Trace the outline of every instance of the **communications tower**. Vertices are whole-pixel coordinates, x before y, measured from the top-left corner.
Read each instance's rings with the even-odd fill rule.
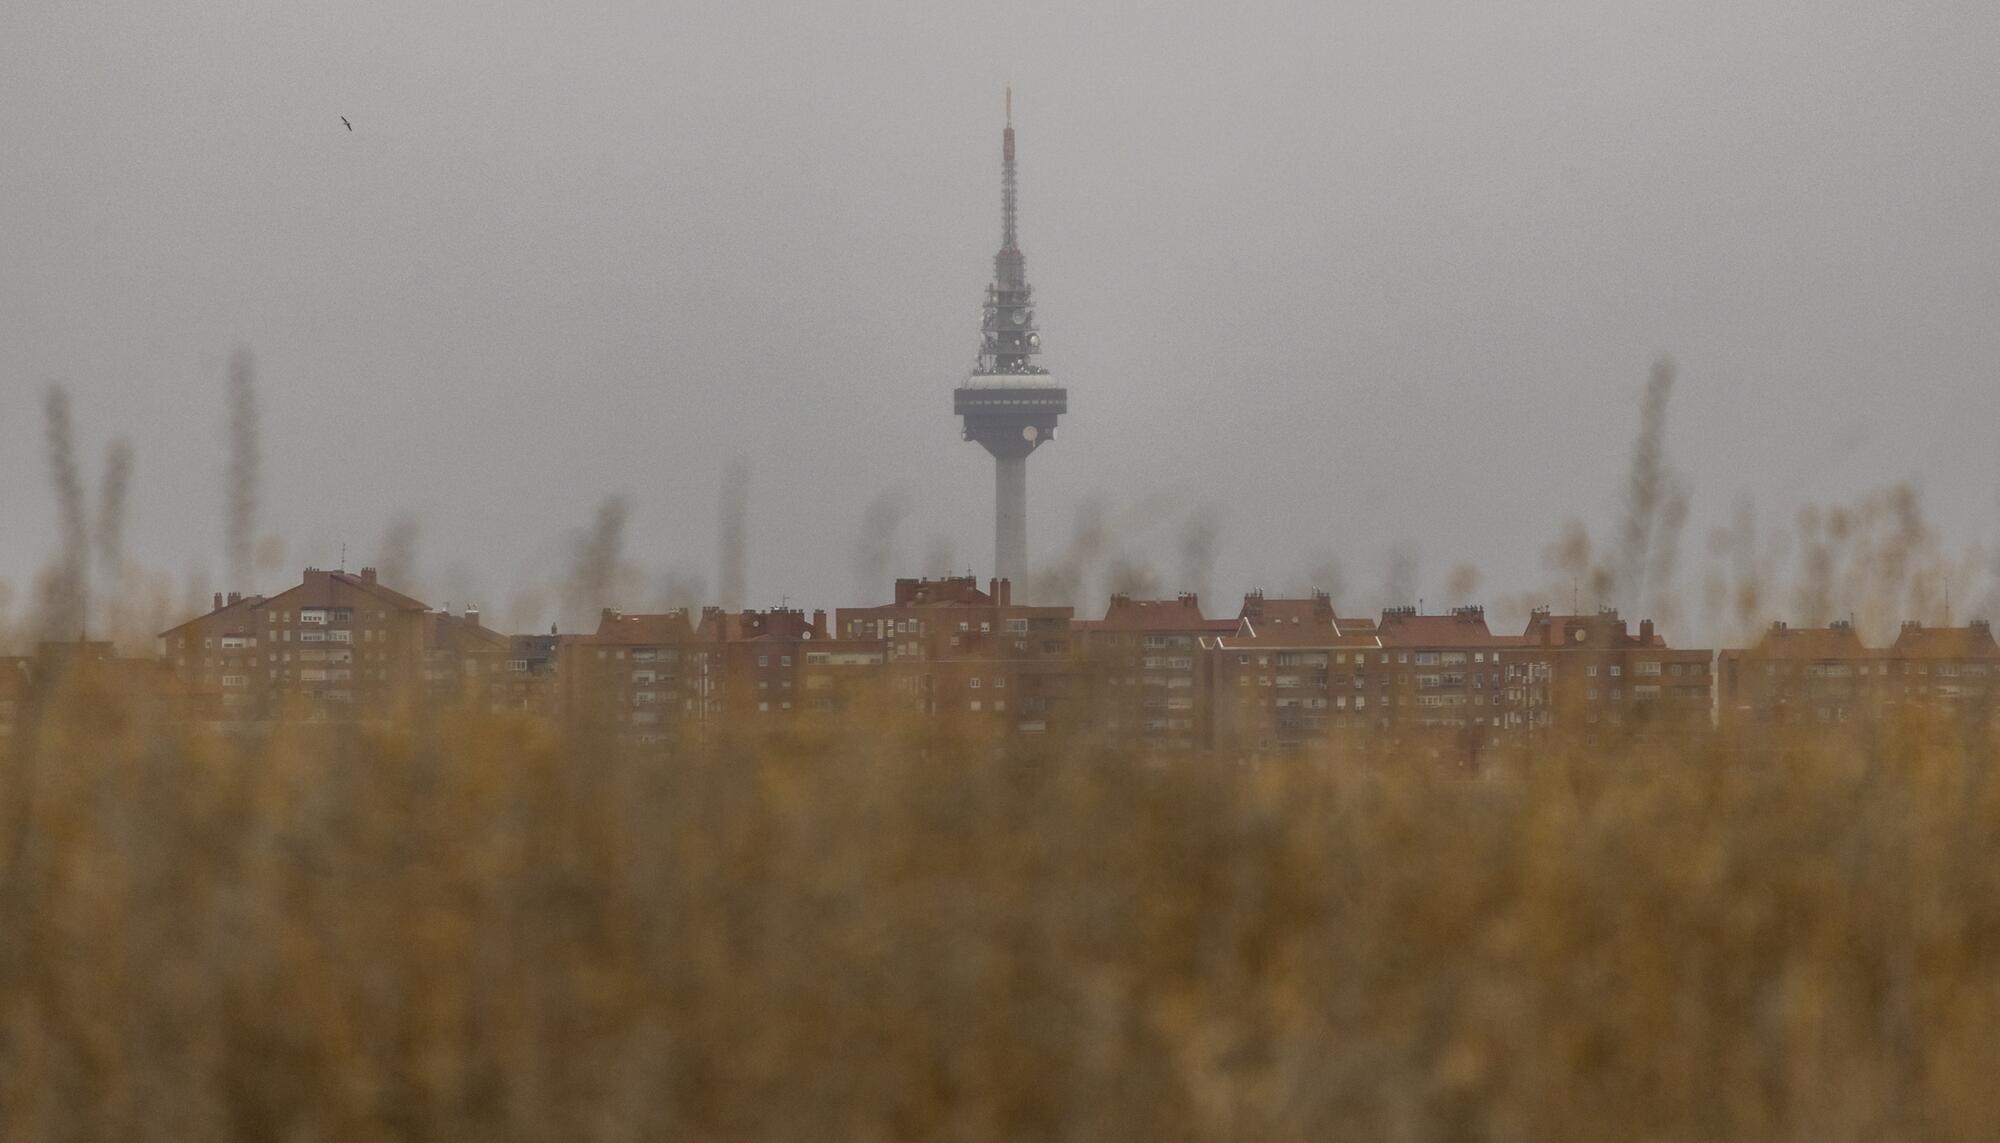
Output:
[[[1022,586],[1027,570],[1026,507],[1026,459],[1037,447],[1055,437],[1059,417],[1066,412],[1066,390],[1043,368],[1033,363],[1042,348],[1022,254],[1017,241],[1015,140],[1009,89],[1002,141],[1002,244],[995,258],[994,278],[983,304],[982,342],[972,374],[954,392],[954,412],[963,418],[962,438],[980,443],[994,458],[996,470],[994,575]]]

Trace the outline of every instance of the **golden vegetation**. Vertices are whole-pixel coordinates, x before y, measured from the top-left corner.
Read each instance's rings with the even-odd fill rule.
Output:
[[[102,715],[101,695],[70,697],[0,769],[0,1137],[151,1139],[1802,1139],[1993,1138],[2000,1116],[2000,791],[1989,738],[1916,720],[1818,739],[1587,754],[1550,741],[1528,769],[1497,782],[1454,782],[1413,761],[1354,767],[1304,756],[1248,765],[1010,749],[949,726],[831,726],[660,759],[505,719],[439,718],[406,733],[281,726],[268,741],[192,739]]]

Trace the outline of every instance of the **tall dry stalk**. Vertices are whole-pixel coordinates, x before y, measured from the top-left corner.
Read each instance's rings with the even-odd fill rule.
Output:
[[[1391,547],[1385,558],[1381,588],[1382,608],[1418,604],[1421,589],[1419,577],[1420,559],[1417,549],[1407,542],[1399,542]]]
[[[256,530],[261,478],[261,447],[254,357],[247,347],[238,347],[230,356],[227,391],[227,424],[228,462],[226,497],[226,547],[233,587],[247,591],[256,571]]]
[[[80,638],[86,628],[89,590],[90,554],[85,492],[77,458],[70,397],[66,386],[58,383],[49,385],[43,396],[45,446],[58,517],[61,548],[56,565],[44,581],[42,638],[50,640]]]
[[[613,494],[600,501],[590,529],[577,541],[564,585],[564,623],[575,629],[585,624],[594,629],[594,616],[598,609],[620,603],[614,597],[623,563],[625,532],[631,506],[629,498],[622,494]]]
[[[115,592],[126,558],[124,542],[129,492],[133,465],[133,450],[129,439],[121,437],[114,440],[107,451],[104,475],[96,521],[95,540],[98,560],[111,579],[110,586]]]
[[[1080,606],[1087,604],[1092,580],[1108,551],[1111,531],[1105,504],[1098,497],[1085,497],[1075,504],[1070,540],[1058,554],[1031,574],[1027,596],[1038,604]]]
[[[1176,590],[1195,593],[1208,600],[1222,533],[1222,512],[1214,502],[1202,501],[1191,508],[1181,524],[1177,538],[1179,580]]]
[[[1653,599],[1648,594],[1648,579],[1660,572],[1671,573],[1679,526],[1686,519],[1685,488],[1666,460],[1667,407],[1677,372],[1672,358],[1664,355],[1655,361],[1642,399],[1640,422],[1630,459],[1617,551],[1611,566],[1614,605],[1631,614],[1644,610]],[[1664,565],[1659,563],[1657,549],[1664,547],[1669,554]]]
[[[718,578],[719,601],[724,610],[735,611],[743,607],[748,591],[749,465],[742,457],[734,457],[725,466],[720,492]]]
[[[414,514],[404,511],[391,516],[377,544],[374,563],[381,581],[406,592],[415,591],[417,554],[422,527]]]
[[[889,489],[874,495],[865,507],[857,534],[851,563],[854,599],[873,599],[886,590],[895,571],[898,554],[898,535],[909,510],[907,496],[899,489]]]

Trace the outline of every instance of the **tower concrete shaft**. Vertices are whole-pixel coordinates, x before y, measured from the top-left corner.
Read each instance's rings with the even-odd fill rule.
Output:
[[[995,575],[1014,584],[1024,584],[1028,570],[1026,525],[1027,519],[1026,456],[996,456]]]
[[[1018,243],[1018,214],[1015,143],[1009,90],[1002,142],[1002,244],[994,259],[994,274],[982,308],[982,342],[972,373],[954,392],[954,411],[963,418],[962,438],[980,443],[996,461],[995,575],[1019,584],[1029,571],[1026,535],[1026,459],[1036,448],[1055,437],[1059,419],[1066,411],[1066,391],[1047,370],[1033,362],[1042,347],[1033,309],[1033,291],[1026,279],[1024,258]]]

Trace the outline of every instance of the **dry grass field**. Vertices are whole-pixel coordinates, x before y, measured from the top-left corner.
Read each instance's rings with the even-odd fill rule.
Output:
[[[1989,738],[1917,721],[1815,739],[1574,749],[1550,742],[1507,772],[1471,783],[1414,763],[1156,761],[1088,752],[1016,754],[948,727],[833,727],[662,759],[560,738],[527,722],[442,720],[396,735],[282,728],[267,742],[189,739],[78,707],[58,714],[0,768],[0,1137],[9,1140],[765,1139],[1988,1140],[2000,1132],[2000,792]]]

